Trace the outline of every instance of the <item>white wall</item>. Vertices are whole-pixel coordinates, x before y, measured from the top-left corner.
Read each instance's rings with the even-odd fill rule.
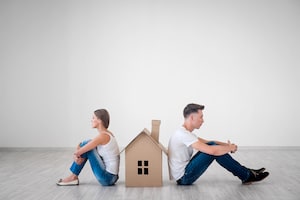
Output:
[[[150,128],[151,119],[162,119],[160,141],[166,146],[170,136],[175,129],[182,124],[182,110],[187,103],[194,102],[206,105],[205,113],[205,123],[198,134],[208,139],[230,140],[241,146],[299,146],[300,136],[300,96],[299,92],[300,78],[300,22],[300,4],[298,0],[194,1],[153,1],[80,1],[0,0],[0,7],[0,141],[0,147],[73,147],[82,139],[93,137],[97,131],[90,129],[90,119],[93,111],[98,108],[107,108],[111,115],[111,129],[117,136],[120,146],[124,146],[144,128]]]

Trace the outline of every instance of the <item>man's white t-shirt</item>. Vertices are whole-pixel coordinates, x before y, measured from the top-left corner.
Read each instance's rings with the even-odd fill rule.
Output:
[[[184,174],[186,165],[188,164],[191,159],[193,155],[193,149],[191,145],[199,140],[195,133],[190,132],[183,127],[180,127],[171,137],[169,141],[168,150],[168,157],[170,172],[171,178],[177,180],[181,178]]]

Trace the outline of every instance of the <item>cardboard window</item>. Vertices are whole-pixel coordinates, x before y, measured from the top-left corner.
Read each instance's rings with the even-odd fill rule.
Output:
[[[143,173],[143,172],[142,168],[138,168],[138,175],[142,175]]]
[[[143,160],[145,161],[138,160],[137,165],[138,165],[138,169],[137,171],[138,175],[148,175],[149,173],[149,168],[148,170],[149,162],[148,160]]]
[[[148,175],[149,173],[148,172],[148,168],[144,168],[144,175]]]
[[[138,166],[142,166],[142,161],[140,159],[138,162]]]
[[[148,166],[148,161],[144,161],[144,166]]]

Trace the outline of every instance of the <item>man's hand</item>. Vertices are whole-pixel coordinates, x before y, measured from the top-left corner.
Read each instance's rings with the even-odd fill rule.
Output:
[[[237,150],[237,145],[233,144],[228,140],[228,145],[230,149],[231,154],[232,153],[235,153]]]

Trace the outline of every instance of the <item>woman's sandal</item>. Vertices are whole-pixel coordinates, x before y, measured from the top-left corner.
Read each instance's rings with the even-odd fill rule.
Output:
[[[63,182],[61,178],[56,184],[59,186],[72,186],[79,185],[79,179],[76,179],[72,181],[67,182]]]

